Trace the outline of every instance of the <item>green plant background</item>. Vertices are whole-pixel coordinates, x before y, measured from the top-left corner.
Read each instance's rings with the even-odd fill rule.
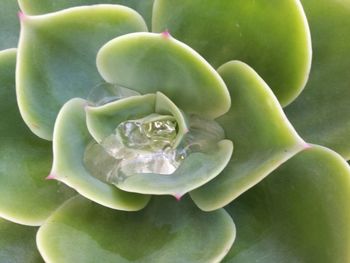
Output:
[[[347,161],[350,157],[350,77],[348,73],[350,66],[350,3],[346,0],[224,0],[149,0],[137,1],[59,0],[3,0],[0,4],[0,192],[0,262],[186,262],[349,262],[350,258],[350,170]],[[184,111],[203,114],[218,121],[233,144],[227,140],[223,151],[211,156],[222,161],[209,182],[206,172],[197,176],[194,167],[183,173],[185,182],[176,192],[164,192],[165,186],[151,191],[149,186],[143,188],[148,194],[167,193],[184,195],[179,202],[173,197],[126,192],[99,181],[86,173],[81,157],[87,144],[92,138],[86,121],[86,99],[90,89],[103,81],[116,82],[138,89],[143,94],[161,91]],[[115,111],[101,108],[98,120]],[[188,173],[194,176],[201,187],[189,181]],[[122,115],[123,119],[132,105],[128,102]],[[106,127],[92,118],[91,125]],[[178,181],[170,179],[170,186]],[[57,180],[44,180],[48,176]]]

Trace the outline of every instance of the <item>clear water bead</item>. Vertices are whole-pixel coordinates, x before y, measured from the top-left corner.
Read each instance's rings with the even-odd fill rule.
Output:
[[[119,124],[113,133],[107,137],[99,144],[93,143],[86,148],[84,159],[85,164],[90,173],[100,180],[117,185],[118,183],[135,174],[145,174],[150,173],[166,175],[173,174],[189,154],[196,152],[205,152],[209,151],[215,147],[218,141],[224,138],[224,131],[215,121],[203,119],[197,116],[189,116],[189,132],[184,135],[180,144],[177,148],[172,148],[177,135],[177,124],[174,117],[165,115],[152,114],[144,118],[136,120],[129,120]]]
[[[91,142],[87,147],[85,151],[84,158],[84,163],[86,168],[93,176],[102,181],[107,182],[109,177],[112,172],[118,165],[119,160],[107,153],[103,146],[95,142]]]
[[[124,122],[119,125],[116,130],[119,137],[124,145],[129,148],[150,151],[160,151],[167,147],[171,147],[172,146],[177,134],[177,129],[176,131],[177,124],[174,118],[171,116],[155,114],[152,114],[144,118],[137,120],[133,120]]]

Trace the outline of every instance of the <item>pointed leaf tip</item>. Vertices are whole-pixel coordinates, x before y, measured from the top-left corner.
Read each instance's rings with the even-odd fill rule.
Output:
[[[309,144],[305,142],[303,146],[303,149],[306,150],[311,148],[313,147]]]
[[[161,34],[165,40],[166,39],[167,39],[171,37],[171,35],[169,31],[168,30],[167,28],[166,30],[161,33]]]
[[[101,79],[96,69],[95,58],[98,49],[105,43],[114,37],[140,31],[146,31],[147,27],[141,16],[133,10],[119,5],[92,5],[74,7],[45,15],[29,16],[21,12],[18,16],[26,18],[22,22],[21,36],[18,46],[18,55],[16,80],[18,103],[24,121],[36,135],[47,140],[52,140],[52,134],[56,117],[60,109],[69,99],[78,97],[85,98],[91,89],[100,83]],[[38,129],[31,125],[32,121],[39,125]],[[40,97],[46,93],[45,100]],[[70,64],[65,60],[70,57]],[[81,43],[90,43],[82,46]],[[88,19],[80,19],[84,16]],[[51,87],[48,92],[47,86]],[[56,65],[66,65],[61,67]]]
[[[20,21],[23,21],[26,17],[26,15],[21,11],[20,10],[17,14]]]
[[[46,180],[52,180],[56,179],[56,175],[54,173],[50,173],[45,179]]]
[[[181,199],[183,195],[179,194],[174,194],[174,196],[177,202],[178,200],[178,202],[181,201]]]

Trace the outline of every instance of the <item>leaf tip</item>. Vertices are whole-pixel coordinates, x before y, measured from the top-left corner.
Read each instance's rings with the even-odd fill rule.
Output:
[[[182,195],[180,194],[174,194],[173,196],[175,197],[176,201],[179,201],[177,202],[181,201]]]
[[[52,180],[56,179],[56,175],[52,172],[44,179],[47,180]]]
[[[90,107],[91,106],[87,103],[85,104],[84,105],[84,111],[87,112],[89,111]]]
[[[171,36],[170,31],[169,33],[168,29],[167,29],[161,33],[162,37],[165,39],[169,39]]]
[[[311,148],[313,147],[309,144],[305,142],[303,145],[303,149],[306,150]]]
[[[18,13],[18,17],[21,22],[25,20],[26,16],[22,11],[19,11]]]

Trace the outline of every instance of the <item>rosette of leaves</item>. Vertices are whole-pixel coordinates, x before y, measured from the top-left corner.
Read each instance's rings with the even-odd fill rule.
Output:
[[[231,1],[187,0],[145,0],[141,1],[95,0],[58,1],[48,0],[3,0],[0,4],[0,96],[1,101],[0,152],[0,262],[306,262],[348,262],[350,239],[350,170],[346,161],[350,156],[349,75],[347,71],[350,66],[350,6],[348,1],[246,0]],[[175,145],[181,144],[190,128],[189,116],[194,115],[221,126],[224,132],[209,150],[189,154],[172,174],[136,173],[116,185],[92,175],[84,158],[91,141],[98,145],[121,123],[150,116],[174,121],[178,125]],[[111,101],[109,96],[101,106],[87,101],[92,89],[102,83],[117,84],[137,91],[131,96]]]

